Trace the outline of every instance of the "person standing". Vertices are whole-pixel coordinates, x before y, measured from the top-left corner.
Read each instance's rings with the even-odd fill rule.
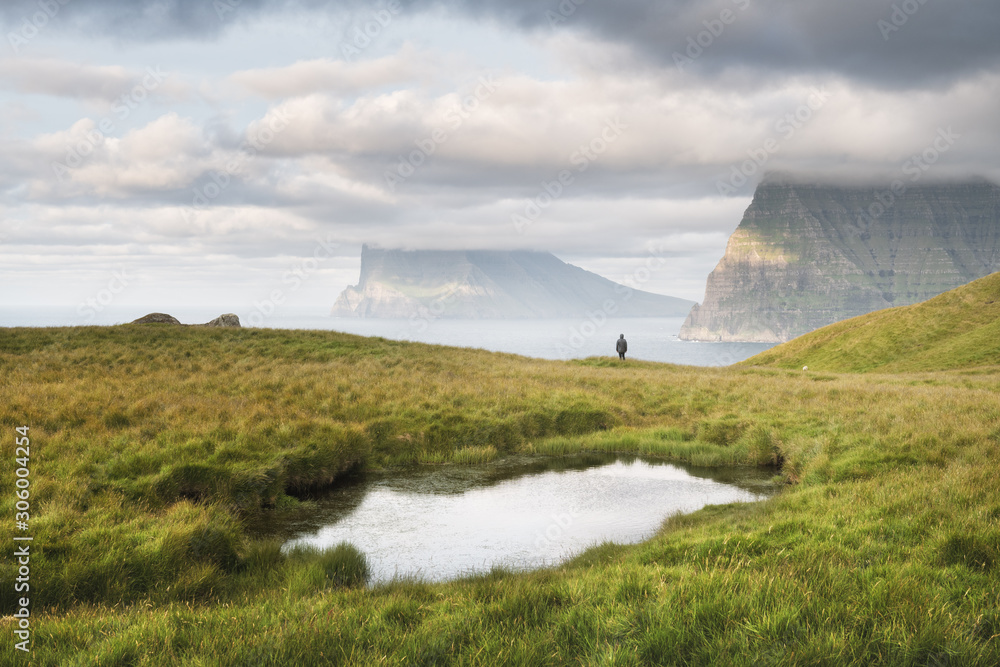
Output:
[[[624,334],[620,334],[620,338],[616,341],[616,351],[618,352],[620,359],[624,360],[627,349],[627,342],[624,337]]]

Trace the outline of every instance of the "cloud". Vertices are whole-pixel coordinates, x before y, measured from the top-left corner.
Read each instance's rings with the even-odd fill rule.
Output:
[[[305,96],[315,93],[330,93],[336,95],[347,95],[392,85],[431,79],[434,65],[429,55],[418,52],[410,46],[405,46],[399,53],[376,59],[351,62],[341,60],[321,59],[297,62],[288,66],[239,71],[229,77],[230,81],[247,90],[266,99],[272,100],[282,98]]]
[[[690,58],[689,71],[711,76],[730,69],[754,70],[789,74],[826,73],[898,88],[932,85],[996,66],[1000,59],[1000,4],[978,0],[955,0],[946,3],[923,0],[842,0],[838,2],[773,0],[715,0],[695,3],[684,0],[621,0],[610,2],[568,0],[541,3],[531,0],[417,0],[402,3],[410,14],[447,8],[454,14],[502,21],[515,29],[539,32],[584,31],[631,47],[651,61],[674,67],[678,55]],[[348,14],[379,9],[358,0],[221,0],[231,11],[220,12],[215,3],[198,0],[99,0],[92,2],[73,2],[61,7],[60,25],[85,33],[97,32],[133,40],[187,37],[207,38],[254,16],[294,11]],[[39,9],[34,0],[12,0],[0,10],[12,28]]]
[[[182,100],[188,97],[189,87],[182,82],[171,78],[169,73],[163,71],[158,67],[150,66],[142,70],[133,70],[120,66],[98,66],[51,58],[47,59],[20,58],[16,59],[0,59],[0,88],[24,94],[35,94],[102,103],[106,106],[125,101],[132,106],[152,95],[174,100]]]
[[[838,2],[773,0],[715,0],[695,3],[682,0],[622,0],[614,3],[568,1],[548,6],[529,0],[454,0],[447,5],[473,16],[495,16],[523,28],[544,31],[583,29],[613,41],[630,45],[649,60],[675,67],[678,55],[688,58],[687,71],[712,76],[729,69],[754,70],[787,74],[831,74],[897,88],[931,85],[993,67],[1000,61],[1000,5],[974,0],[957,0],[945,3],[922,0],[842,0]]]
[[[321,209],[325,205],[356,207],[462,207],[500,200],[527,202],[566,170],[574,181],[561,194],[562,199],[648,197],[687,198],[719,193],[718,183],[753,160],[736,190],[744,196],[767,170],[800,170],[890,174],[914,152],[921,151],[941,127],[952,127],[963,138],[935,169],[993,174],[1000,141],[993,128],[1000,108],[1000,75],[983,73],[941,90],[903,91],[866,86],[841,78],[774,77],[747,90],[694,79],[671,68],[609,72],[605,65],[623,56],[617,44],[590,44],[590,59],[564,78],[544,79],[515,72],[471,78],[444,90],[424,83],[436,71],[433,59],[420,60],[410,46],[377,60],[348,63],[325,60],[301,61],[283,68],[241,71],[228,78],[278,100],[244,128],[233,128],[218,116],[199,121],[170,111],[117,138],[94,133],[97,122],[86,117],[68,128],[8,146],[9,170],[0,169],[0,180],[28,182],[34,200],[89,197],[152,198],[161,203],[190,205],[195,191],[222,177],[228,184],[211,206],[251,203]],[[314,89],[363,84],[377,76],[409,78],[386,91],[365,93],[348,100],[339,93]],[[584,49],[583,38],[564,35],[553,43],[561,58]],[[53,179],[52,163],[71,167],[62,179]],[[70,164],[73,151],[81,153],[78,165]]]
[[[155,38],[171,38],[179,36],[204,36],[217,34],[224,25],[212,3],[199,0],[98,0],[94,2],[69,2],[58,0],[56,7],[46,12],[52,17],[43,26],[53,21],[58,29],[75,31],[86,34],[114,35],[125,39],[136,40]],[[0,9],[0,13],[11,30],[18,32],[23,22],[40,23],[31,18],[42,9],[37,0],[8,0]],[[223,0],[227,6],[238,6],[247,12],[254,12],[276,4],[267,0]]]
[[[127,42],[143,42],[151,40],[193,39],[211,39],[230,28],[258,17],[297,12],[314,12],[348,14],[356,12],[371,15],[372,5],[363,0],[56,0],[44,4],[50,7],[47,11],[38,0],[6,0],[0,7],[0,19],[7,29],[18,35],[25,24],[38,26],[92,36],[110,36]],[[48,16],[44,21],[34,17],[41,11]]]
[[[740,91],[692,80],[677,72],[604,73],[583,71],[578,78],[552,81],[516,74],[488,78],[492,93],[474,80],[451,92],[437,94],[415,87],[359,97],[348,104],[336,96],[318,94],[283,101],[270,110],[293,118],[268,147],[271,155],[291,160],[322,155],[345,179],[391,190],[399,199],[436,197],[463,189],[494,197],[531,196],[565,169],[572,172],[576,185],[566,190],[571,198],[583,192],[611,193],[664,192],[666,183],[699,182],[717,193],[716,182],[757,155],[747,189],[767,170],[836,167],[890,171],[933,138],[939,128],[953,126],[959,134],[976,138],[962,144],[941,163],[990,165],[990,151],[1000,149],[992,120],[1000,107],[1000,76],[983,74],[940,91],[907,92],[869,87],[834,78],[822,84],[798,77],[777,77],[752,90]],[[403,179],[391,188],[385,174]]]
[[[142,79],[143,74],[130,71],[120,66],[94,66],[53,59],[1,59],[0,64],[0,87],[22,93],[40,94],[79,99],[111,101],[123,94]]]
[[[960,136],[934,167],[934,177],[967,172],[998,177],[1000,85],[994,45],[979,38],[994,19],[991,7],[954,2],[948,15],[929,0],[884,40],[876,22],[893,11],[891,2],[779,3],[772,0],[689,2],[581,2],[563,21],[549,22],[560,2],[413,2],[377,44],[353,61],[331,59],[340,45],[328,37],[353,31],[350,12],[364,19],[380,4],[245,0],[221,21],[207,1],[72,2],[51,22],[52,40],[32,46],[35,53],[64,53],[64,59],[0,60],[0,122],[11,129],[0,138],[0,235],[33,260],[72,273],[72,247],[81,247],[80,269],[130,256],[154,263],[164,282],[205,262],[218,265],[201,274],[226,283],[229,294],[244,294],[246,273],[270,267],[268,258],[307,256],[320,235],[331,234],[349,256],[365,241],[388,246],[526,248],[545,249],[612,277],[633,272],[651,242],[667,247],[671,258],[655,289],[699,298],[704,276],[717,261],[760,176],[774,170],[883,179],[928,146],[942,126]],[[116,100],[142,83],[146,62],[160,58],[178,73],[157,89],[155,104],[136,104],[125,118],[112,110]],[[511,217],[540,200],[564,170],[573,176],[520,234]],[[733,197],[719,197],[718,182],[749,163],[752,171]],[[0,15],[15,19],[37,6],[33,0],[0,7]],[[392,188],[385,177],[403,165],[412,171]],[[498,38],[482,47],[480,18]],[[308,22],[309,12],[325,11],[322,30]],[[302,43],[274,38],[273,12],[281,35],[299,35]],[[703,31],[701,52],[690,57],[686,49]],[[724,9],[736,17],[715,36]],[[212,43],[217,33],[235,26],[234,34]],[[62,177],[52,172],[54,162],[69,165]],[[675,52],[691,58],[680,68],[674,61]],[[57,43],[62,30],[80,35]],[[610,122],[622,131],[605,136]]]
[[[94,121],[88,118],[79,120],[66,130],[40,136],[31,141],[25,153],[33,152],[40,158],[37,163],[47,168],[36,171],[31,190],[32,198],[38,200],[52,198],[56,200],[89,197],[127,198],[159,191],[169,191],[186,186],[212,166],[223,160],[204,137],[200,128],[171,111],[141,127],[129,131],[120,138],[104,135]]]

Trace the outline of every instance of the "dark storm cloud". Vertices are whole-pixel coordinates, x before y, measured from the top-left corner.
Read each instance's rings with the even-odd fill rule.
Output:
[[[30,39],[32,35],[31,25],[40,30],[52,26],[60,30],[75,30],[83,34],[95,34],[128,40],[133,39],[188,37],[202,37],[216,34],[227,26],[225,19],[238,11],[245,15],[270,7],[288,4],[264,0],[190,0],[98,0],[91,2],[83,0],[11,0],[0,6],[0,13],[9,42],[12,34]]]
[[[940,2],[933,0],[804,0],[714,0],[710,2],[690,0],[597,2],[593,0],[552,0],[548,8],[534,0],[497,0],[493,2],[451,2],[473,14],[494,14],[531,28],[583,27],[606,39],[631,44],[655,61],[699,72],[713,73],[729,68],[745,67],[790,73],[831,72],[894,87],[907,87],[995,66],[1000,62],[1000,4],[975,0]]]
[[[981,0],[839,0],[812,0],[792,2],[788,0],[620,0],[612,1],[588,0],[400,0],[407,12],[443,7],[474,18],[495,18],[524,30],[582,29],[608,40],[629,44],[652,61],[708,74],[739,67],[786,73],[834,73],[895,88],[929,85],[1000,64],[1000,4]],[[244,19],[263,13],[305,10],[372,13],[386,4],[353,0],[82,0],[13,0],[0,9],[10,31],[46,6],[58,8],[58,24],[127,39],[191,37],[207,38]]]
[[[191,38],[210,38],[237,23],[260,14],[273,14],[302,10],[351,12],[366,8],[377,8],[374,3],[367,3],[362,0],[5,0],[0,8],[0,20],[9,39],[10,32],[23,37],[21,28],[30,23],[39,29],[52,25],[61,30],[73,30],[86,35],[98,35],[127,40]]]

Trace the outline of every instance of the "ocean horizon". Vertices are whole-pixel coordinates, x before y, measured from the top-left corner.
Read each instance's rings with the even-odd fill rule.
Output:
[[[296,309],[288,308],[263,316],[256,311],[237,314],[245,327],[302,330],[328,330],[364,336],[459,347],[475,348],[552,360],[564,360],[603,356],[616,357],[615,342],[624,333],[629,347],[627,358],[641,360],[697,366],[726,366],[743,360],[772,347],[772,343],[733,343],[684,341],[676,338],[685,318],[605,318],[601,316],[555,319],[483,320],[416,318],[406,320],[331,317],[326,309]],[[131,307],[113,307],[83,315],[73,306],[61,307],[0,307],[0,327],[107,326],[128,323],[151,312]],[[182,307],[152,311],[169,313],[185,324],[205,323],[232,308]]]

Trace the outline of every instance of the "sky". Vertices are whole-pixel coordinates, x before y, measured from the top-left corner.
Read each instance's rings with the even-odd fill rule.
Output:
[[[916,156],[933,155],[920,174],[930,180],[977,176],[1000,181],[1000,2],[984,0],[606,0],[390,0],[7,0],[0,8],[0,307],[71,307],[82,321],[97,308],[123,307],[168,312],[171,305],[204,305],[239,314],[279,293],[282,308],[329,309],[342,288],[357,282],[361,244],[414,249],[534,249],[641,289],[701,301],[706,281],[765,173],[782,171],[830,181],[889,183]]]

